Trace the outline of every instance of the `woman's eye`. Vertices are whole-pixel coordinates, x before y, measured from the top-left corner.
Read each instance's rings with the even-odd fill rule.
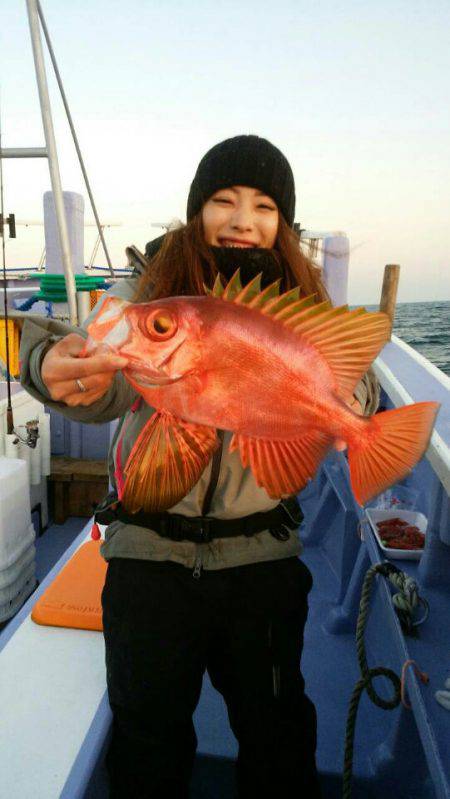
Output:
[[[213,200],[214,202],[231,204],[232,202],[230,199],[226,198],[213,198]]]
[[[275,209],[274,207],[267,204],[261,204],[257,207],[275,211]]]

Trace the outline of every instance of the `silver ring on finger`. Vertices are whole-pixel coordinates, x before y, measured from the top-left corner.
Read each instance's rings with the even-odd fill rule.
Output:
[[[76,380],[76,381],[79,391],[84,393],[85,392],[88,390],[82,382],[81,380],[77,379]]]

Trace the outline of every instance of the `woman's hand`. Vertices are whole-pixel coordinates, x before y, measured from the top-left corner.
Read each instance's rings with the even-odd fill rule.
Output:
[[[108,390],[115,376],[117,370],[126,367],[127,359],[113,354],[99,348],[94,354],[87,357],[79,357],[85,345],[85,339],[77,334],[69,334],[51,347],[44,357],[41,367],[41,376],[53,400],[64,403],[69,406],[75,406],[79,405],[88,406],[100,399]],[[86,390],[81,390],[76,380],[79,380]]]

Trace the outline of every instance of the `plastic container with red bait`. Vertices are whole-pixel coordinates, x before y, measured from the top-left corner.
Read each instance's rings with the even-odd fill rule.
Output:
[[[391,547],[387,547],[383,543],[382,531],[377,527],[377,523],[391,519],[397,518],[407,522],[408,526],[415,526],[425,537],[428,522],[426,517],[421,512],[391,509],[389,510],[384,509],[368,508],[365,512],[381,550],[386,557],[395,560],[400,559],[415,560],[419,560],[423,552],[423,548],[417,549],[398,549]]]

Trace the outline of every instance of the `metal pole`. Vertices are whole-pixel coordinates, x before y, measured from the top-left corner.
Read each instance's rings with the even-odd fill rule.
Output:
[[[65,109],[69,125],[80,165],[93,212],[97,226],[98,232],[111,275],[115,276],[114,271],[105,240],[102,227],[97,211],[92,192],[79,145],[68,103],[63,86],[53,49],[50,37],[39,0],[36,0],[36,5],[46,42]]]
[[[11,399],[11,389],[10,385],[11,379],[10,371],[9,342],[9,329],[7,295],[6,253],[5,250],[5,228],[6,224],[5,219],[3,185],[3,169],[2,158],[0,154],[0,234],[2,241],[3,286],[4,311],[6,362],[7,396],[7,435],[13,434],[14,428],[14,423]],[[1,120],[0,116],[0,153],[1,151],[1,139],[2,135]]]
[[[89,268],[93,268],[94,264],[94,262],[98,249],[100,241],[100,236],[98,235],[93,249],[89,263]]]
[[[47,157],[47,152],[46,148],[40,147],[33,147],[31,148],[2,148],[1,153],[1,158],[30,158]]]
[[[27,0],[27,7],[39,95],[44,132],[48,154],[50,175],[58,226],[59,238],[62,255],[69,310],[70,324],[77,325],[78,318],[77,314],[76,291],[68,232],[63,197],[51,111],[42,45],[39,26],[39,18],[36,4],[36,0]]]

